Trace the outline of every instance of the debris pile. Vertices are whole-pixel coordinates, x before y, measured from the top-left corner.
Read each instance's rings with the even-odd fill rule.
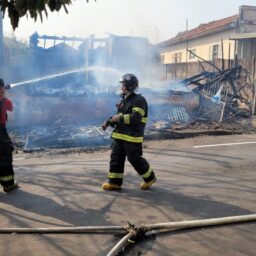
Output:
[[[17,107],[13,118],[15,126],[9,128],[16,147],[29,151],[42,150],[48,148],[68,148],[83,147],[89,149],[105,147],[110,145],[110,137],[111,129],[104,133],[101,129],[101,124],[116,112],[115,105],[120,99],[117,93],[119,86],[114,86],[99,84],[92,85],[84,84],[81,74],[78,72],[42,81],[13,91],[15,98],[20,100],[14,103]],[[149,104],[149,121],[146,127],[146,138],[152,139],[171,138],[181,138],[202,134],[229,134],[256,131],[253,118],[255,103],[253,98],[252,83],[244,82],[240,79],[242,68],[239,64],[231,68],[222,70],[214,66],[214,71],[203,71],[199,74],[180,81],[170,82],[158,87],[145,87],[140,90],[147,99]],[[74,79],[76,84],[71,84]]]

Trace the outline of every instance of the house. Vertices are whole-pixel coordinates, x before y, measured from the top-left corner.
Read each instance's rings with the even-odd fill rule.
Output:
[[[234,15],[226,18],[201,25],[191,30],[178,33],[175,37],[161,43],[158,45],[162,48],[161,55],[162,63],[166,64],[188,62],[193,62],[197,61],[195,54],[206,60],[212,60],[215,58],[221,57],[221,41],[222,39],[224,50],[228,49],[229,47],[234,51],[234,41],[230,41],[229,38],[233,35],[237,25],[237,20],[238,16]],[[226,59],[228,57],[228,51],[224,51]],[[191,51],[190,53],[186,50],[188,49]]]
[[[165,64],[165,68],[162,69],[162,75],[167,79],[172,78],[183,78],[199,72],[198,64],[195,66],[198,61],[204,61],[219,65],[226,67],[238,59],[251,58],[256,55],[256,6],[240,6],[238,14],[218,20],[203,24],[193,29],[178,33],[175,37],[160,43],[157,45],[160,52],[161,60],[162,64]],[[191,64],[194,63],[194,68],[188,67],[188,64]],[[165,74],[163,74],[164,69]]]

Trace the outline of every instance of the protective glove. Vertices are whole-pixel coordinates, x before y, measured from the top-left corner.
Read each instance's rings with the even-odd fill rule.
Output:
[[[105,131],[109,125],[109,123],[110,122],[106,121],[102,124],[102,130]]]

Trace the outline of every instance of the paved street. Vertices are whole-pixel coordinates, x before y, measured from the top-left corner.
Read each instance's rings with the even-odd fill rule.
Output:
[[[29,154],[21,153],[14,155],[14,163],[17,176],[21,189],[8,194],[0,192],[0,219],[1,227],[52,227],[75,226],[101,226],[125,225],[129,222],[136,225],[175,221],[196,220],[250,214],[256,213],[256,155],[256,134],[249,135],[196,137],[191,139],[151,141],[145,142],[144,155],[150,162],[158,178],[156,183],[150,191],[141,191],[139,187],[141,179],[128,163],[126,167],[123,188],[120,192],[108,192],[102,191],[101,186],[107,175],[110,150],[103,150],[96,152],[53,153],[45,152]],[[256,222],[250,223],[169,232],[165,232],[148,238],[129,248],[123,255],[174,255],[183,256],[208,255],[215,256],[219,255],[232,256],[244,255],[255,256],[256,230]],[[122,235],[102,234],[0,234],[0,255],[55,255],[106,255],[117,242],[121,239]]]

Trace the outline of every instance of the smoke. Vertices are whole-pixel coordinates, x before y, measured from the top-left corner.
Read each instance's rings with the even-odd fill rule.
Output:
[[[116,113],[116,103],[120,101],[120,97],[117,93],[120,89],[119,85],[111,85],[113,79],[107,80],[112,75],[105,75],[101,74],[93,80],[98,82],[91,85],[91,83],[87,84],[84,73],[74,73],[62,77],[57,76],[53,79],[38,81],[29,85],[23,85],[14,87],[9,91],[14,102],[15,110],[13,118],[9,126],[23,141],[23,146],[28,150],[34,150],[40,148],[85,147],[94,147],[108,145],[110,142],[110,131],[103,133],[100,127],[103,122],[111,116]],[[156,86],[152,88],[142,87],[136,92],[141,94],[147,99],[149,107],[149,122],[147,126],[148,129],[159,129],[170,127],[172,123],[189,121],[189,115],[186,109],[186,102],[191,101],[191,93],[180,94],[182,95],[170,93],[169,86],[163,85],[159,90]],[[107,84],[103,84],[102,81],[107,81]]]
[[[146,129],[158,129],[169,128],[175,122],[188,122],[195,108],[193,94],[180,83],[164,83],[158,80],[155,67],[159,64],[156,52],[145,38],[118,37],[111,35],[109,39],[105,40],[105,49],[101,44],[100,49],[88,48],[88,44],[80,48],[84,57],[83,63],[74,60],[74,67],[67,69],[68,66],[72,66],[72,61],[78,52],[69,50],[69,57],[72,52],[74,57],[70,57],[71,63],[62,63],[63,59],[59,59],[58,65],[62,65],[58,72],[49,74],[48,70],[52,65],[39,67],[42,71],[38,77],[34,76],[38,72],[38,68],[30,74],[30,78],[19,82],[13,82],[9,91],[10,97],[14,101],[15,110],[8,125],[10,130],[14,133],[21,146],[27,150],[33,150],[43,148],[82,147],[96,147],[110,144],[110,129],[106,133],[101,130],[101,124],[116,112],[116,105],[120,100],[120,86],[117,82],[124,73],[133,73],[139,78],[140,86],[138,93],[142,93],[148,101],[149,109],[149,122]],[[58,63],[53,56],[57,57],[53,49],[48,57],[47,63]],[[34,60],[38,63],[41,55],[37,53]],[[44,64],[47,58],[44,56]]]

